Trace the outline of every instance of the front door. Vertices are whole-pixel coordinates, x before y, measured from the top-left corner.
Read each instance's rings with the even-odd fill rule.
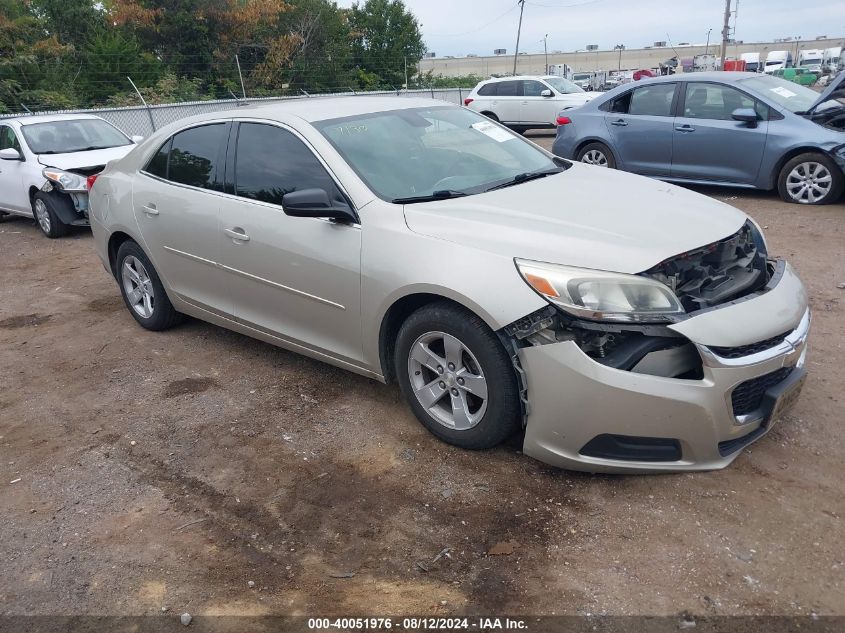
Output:
[[[21,160],[0,160],[0,209],[19,212],[31,213],[32,209],[30,203],[27,189],[24,183],[24,173],[27,167],[27,163]],[[23,150],[14,130],[8,125],[0,125],[0,149],[16,149],[23,159]]]
[[[679,115],[675,120],[673,143],[671,177],[676,178],[726,182],[740,184],[752,184],[756,182],[766,145],[768,128],[768,107],[744,93],[732,87],[716,83],[688,82]],[[756,110],[759,120],[754,124],[733,120],[732,113],[739,108]]]
[[[223,282],[225,276],[217,262],[219,251],[219,218],[226,145],[230,123],[213,123],[187,129],[170,138],[135,179],[133,189],[133,202],[135,214],[147,252],[160,275],[176,294],[198,307],[223,316],[232,316],[231,295]]]
[[[669,176],[672,156],[673,120],[673,101],[676,87],[675,83],[655,83],[636,88],[621,95],[610,104],[610,110],[605,117],[617,163],[621,169],[649,176]]]
[[[503,124],[518,124],[520,120],[520,112],[521,104],[523,100],[521,82],[520,80],[510,80],[498,82],[498,87],[497,94],[492,103],[492,110]]]
[[[523,98],[521,102],[520,117],[520,124],[531,124],[552,125],[556,120],[560,104],[552,97],[543,97],[541,93],[546,89],[554,94],[548,86],[538,80],[523,80]]]
[[[224,198],[221,209],[219,238],[221,263],[227,275],[226,284],[233,298],[235,318],[242,323],[280,338],[291,344],[360,364],[362,357],[360,287],[361,227],[317,218],[299,218],[286,215],[281,206],[283,195],[293,191],[316,188],[325,189],[336,204],[349,204],[333,179],[309,146],[290,130],[275,125],[259,123],[240,123],[236,139],[233,174],[226,179],[236,196]]]

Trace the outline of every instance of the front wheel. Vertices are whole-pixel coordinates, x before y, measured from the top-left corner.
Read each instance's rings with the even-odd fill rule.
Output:
[[[517,379],[509,357],[501,342],[485,323],[475,315],[454,304],[443,302],[422,307],[411,315],[400,328],[395,348],[395,369],[402,392],[416,416],[429,431],[446,442],[466,449],[486,449],[501,443],[521,427],[521,409]]]
[[[784,201],[802,204],[815,205],[829,204],[835,202],[841,195],[845,184],[842,172],[832,160],[823,154],[809,152],[795,157],[785,163],[780,172],[778,179],[778,193]]]
[[[577,160],[581,162],[601,167],[616,168],[616,162],[612,152],[605,144],[598,142],[594,142],[586,145],[578,152]]]
[[[159,331],[171,328],[182,320],[182,315],[177,312],[169,300],[159,277],[150,260],[138,244],[132,241],[126,241],[119,247],[117,255],[117,279],[125,304],[136,321],[145,329]]]
[[[43,234],[47,237],[53,239],[61,237],[69,233],[70,227],[61,220],[59,213],[59,206],[63,205],[71,207],[72,212],[72,203],[66,197],[39,191],[35,195],[33,201],[33,210],[34,216]]]

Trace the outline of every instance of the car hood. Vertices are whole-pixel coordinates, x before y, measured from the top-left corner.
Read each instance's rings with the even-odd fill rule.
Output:
[[[42,165],[66,170],[79,169],[104,165],[113,160],[121,158],[127,154],[136,146],[133,144],[128,145],[89,151],[58,154],[43,154],[38,156],[38,160]]]
[[[719,240],[738,231],[746,220],[745,214],[728,205],[676,186],[618,171],[575,163],[563,173],[484,194],[427,203],[405,205],[404,212],[409,229],[419,234],[497,253],[505,256],[624,273],[640,273],[668,258]]]

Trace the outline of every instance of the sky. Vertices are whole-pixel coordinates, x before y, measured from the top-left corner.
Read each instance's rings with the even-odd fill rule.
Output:
[[[720,0],[526,0],[520,46],[520,52],[543,53],[543,37],[548,33],[548,50],[574,51],[595,43],[603,50],[622,43],[629,48],[639,48],[660,41],[706,43],[709,28],[711,42],[720,41],[725,2]],[[403,0],[421,24],[425,45],[439,56],[472,54],[489,55],[496,48],[506,48],[510,54],[514,51],[519,14],[516,0]],[[740,0],[736,20],[736,39],[747,41],[770,41],[775,38],[800,36],[804,39],[820,36],[845,37],[845,0]],[[352,0],[339,0],[338,5],[350,7]],[[737,0],[732,0],[732,8],[736,7]]]

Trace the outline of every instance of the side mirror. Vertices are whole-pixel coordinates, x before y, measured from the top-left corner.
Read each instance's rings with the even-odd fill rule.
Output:
[[[540,96],[548,98],[548,97],[552,97],[553,95],[552,91],[549,89],[545,89],[541,91]]]
[[[327,192],[323,189],[314,188],[291,192],[284,195],[282,199],[282,206],[286,215],[293,217],[326,218],[346,222],[358,222],[358,218],[350,208],[344,204],[332,203]]]
[[[13,161],[22,161],[23,159],[19,151],[13,148],[7,148],[0,151],[0,159],[4,160]]]
[[[751,108],[738,108],[733,111],[731,115],[732,119],[738,121],[748,123],[750,127],[756,127],[758,119],[756,111]]]
[[[144,136],[138,135],[133,135],[132,137],[131,135],[131,140],[136,144],[137,144],[144,140]]]

